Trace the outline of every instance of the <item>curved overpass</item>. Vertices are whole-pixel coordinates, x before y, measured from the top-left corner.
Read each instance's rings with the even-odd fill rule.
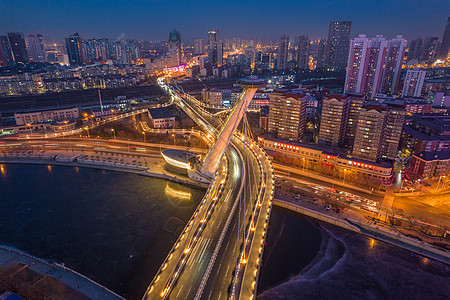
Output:
[[[273,190],[273,170],[269,158],[256,142],[236,131],[222,160],[203,199],[169,254],[144,295],[144,299],[175,299],[179,298],[194,299],[221,299],[234,298],[250,299],[255,297],[257,280],[269,215],[271,210]],[[217,117],[197,105],[197,100],[168,84],[161,78],[157,81],[161,88],[171,95],[172,102],[178,105],[205,131],[216,138],[219,134],[223,124]]]

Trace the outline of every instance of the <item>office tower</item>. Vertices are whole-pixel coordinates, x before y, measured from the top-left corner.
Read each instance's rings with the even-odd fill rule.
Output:
[[[310,42],[309,51],[309,55],[313,57],[313,62],[314,60],[316,64],[316,68],[321,69],[325,67],[326,65],[326,55],[327,41],[323,39],[321,40],[315,40]]]
[[[217,65],[219,67],[223,65],[223,42],[221,41],[217,41],[215,44],[215,50],[217,54],[216,66]]]
[[[0,67],[5,67],[14,65],[14,61],[9,41],[7,36],[0,36]]]
[[[366,78],[367,66],[368,50],[369,44],[369,40],[364,34],[360,34],[358,38],[353,39],[350,44],[349,54],[348,59],[346,76],[344,89],[344,93],[350,92],[357,93],[361,93],[364,88],[364,82]]]
[[[396,93],[400,77],[401,68],[406,48],[407,42],[401,35],[397,35],[396,37],[388,42],[388,46],[385,63],[382,78],[380,92],[384,94],[392,94]]]
[[[29,58],[30,58],[32,62],[43,62],[41,63],[47,62],[47,58],[44,51],[43,38],[41,34],[30,34],[28,35],[27,36],[27,43]]]
[[[413,70],[407,70],[406,74],[402,91],[402,97],[419,97],[421,96],[425,78],[426,74],[426,70],[420,70],[417,68]]]
[[[297,37],[297,51],[296,55],[297,67],[300,70],[306,69],[308,68],[309,48],[309,40],[308,36],[304,35]]]
[[[335,94],[327,96],[323,101],[318,142],[321,145],[329,147],[343,147],[346,132],[346,128],[350,103],[349,95]]]
[[[327,50],[327,64],[329,68],[334,69],[345,69],[347,63],[349,51],[350,41],[351,21],[331,21],[329,27],[328,39]]]
[[[205,40],[203,39],[195,39],[194,44],[194,54],[200,55],[198,54],[204,54],[205,52]]]
[[[207,45],[210,49],[219,39],[219,31],[218,29],[214,29],[212,30],[208,30],[207,37]]]
[[[361,93],[346,93],[349,97],[349,111],[344,143],[345,148],[352,148],[354,143],[359,116],[361,109],[365,102],[365,95]]]
[[[382,35],[378,35],[370,40],[368,57],[366,60],[367,64],[366,69],[365,81],[364,86],[362,92],[368,95],[370,95],[372,99],[378,92],[380,88],[383,71],[384,64],[386,56],[388,42]]]
[[[212,65],[217,66],[221,66],[223,63],[223,43],[219,42],[218,36],[219,32],[219,30],[215,29],[213,30],[208,30],[207,41],[208,45],[207,43],[208,56],[210,61]]]
[[[29,62],[28,55],[26,48],[26,45],[24,37],[22,33],[16,33],[7,33],[14,60],[17,64],[25,64]]]
[[[169,35],[169,43],[168,41],[169,47],[169,52],[170,50],[175,57],[176,57],[177,65],[180,65],[182,60],[182,45],[180,33],[174,29]]]
[[[82,43],[81,38],[78,33],[75,33],[75,34],[65,38],[66,47],[70,65],[80,65],[83,63],[84,59],[82,48]]]
[[[286,70],[287,63],[289,51],[289,36],[287,35],[282,35],[279,40],[278,43],[278,49],[277,68],[279,70]]]
[[[384,104],[375,103],[371,103],[366,105],[361,109],[358,121],[353,149],[353,157],[376,162],[382,158],[393,160],[396,156],[405,115],[405,110],[403,105],[383,103]]]
[[[298,90],[282,89],[275,90],[270,94],[269,103],[269,118],[268,131],[275,134],[279,138],[294,141],[301,141],[304,133],[306,121],[306,117],[307,95]]]
[[[447,59],[449,51],[450,45],[450,17],[448,17],[446,24],[445,30],[443,35],[439,52],[438,57],[439,59],[443,60]]]

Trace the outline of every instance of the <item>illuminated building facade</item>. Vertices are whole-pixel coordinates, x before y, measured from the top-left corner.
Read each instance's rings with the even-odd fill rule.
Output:
[[[323,146],[328,147],[343,147],[347,124],[350,105],[350,100],[348,95],[336,94],[332,94],[323,99],[322,112],[320,124],[318,143]]]
[[[400,77],[401,68],[403,61],[407,44],[407,42],[401,35],[397,35],[396,37],[388,42],[387,54],[383,71],[382,79],[381,83],[380,92],[384,94],[395,94],[399,83]]]
[[[303,144],[294,142],[288,142],[274,138],[268,134],[258,137],[258,142],[267,150],[273,151],[291,159],[299,162],[299,167],[305,169],[314,169],[321,165],[337,171],[343,175],[343,172],[354,173],[355,177],[362,176],[371,179],[375,179],[385,181],[389,179],[392,175],[392,167],[390,163],[383,162],[383,163],[370,162],[365,160],[347,157],[341,153],[333,151],[333,152],[328,149],[307,144]]]
[[[369,51],[369,46],[370,42],[366,35],[362,34],[357,38],[353,39],[350,44],[350,47],[348,59],[344,93],[348,92],[352,92],[361,93],[364,87],[364,82],[366,78],[367,68],[367,62]]]
[[[426,71],[424,70],[415,69],[413,70],[407,70],[402,91],[402,97],[420,97],[422,93],[424,82],[426,75]]]
[[[298,90],[286,89],[277,89],[270,94],[269,105],[269,111],[268,132],[274,133],[279,138],[294,141],[302,140],[305,128],[306,121],[306,117],[307,95]]]

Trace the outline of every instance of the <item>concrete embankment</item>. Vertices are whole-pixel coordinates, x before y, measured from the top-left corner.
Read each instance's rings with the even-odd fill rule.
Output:
[[[79,154],[68,157],[59,157],[55,155],[0,155],[0,163],[9,164],[31,164],[50,165],[76,167],[90,168],[120,172],[130,173],[145,176],[163,179],[198,188],[207,188],[208,184],[200,183],[185,176],[173,174],[164,170],[164,167],[160,167],[162,165],[146,167],[132,164],[120,163],[116,163],[104,161],[98,161],[85,159],[81,159]]]
[[[413,238],[402,235],[380,226],[374,226],[354,219],[346,218],[341,219],[303,207],[299,205],[278,199],[274,199],[273,204],[277,206],[285,208],[307,216],[345,229],[364,234],[371,237],[400,247],[424,256],[443,262],[443,263],[450,264],[450,252],[443,249]]]
[[[87,277],[73,270],[64,266],[64,265],[34,257],[26,253],[14,248],[6,246],[0,246],[0,272],[3,280],[12,280],[15,284],[20,286],[20,290],[15,292],[33,292],[33,295],[43,295],[52,294],[52,297],[59,297],[69,299],[83,298],[98,299],[124,299],[124,298]]]

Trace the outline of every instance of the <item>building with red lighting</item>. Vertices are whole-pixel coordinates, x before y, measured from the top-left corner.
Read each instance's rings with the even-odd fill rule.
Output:
[[[268,152],[271,156],[280,155],[291,161],[292,165],[304,169],[319,170],[324,168],[336,175],[340,177],[349,176],[347,179],[350,179],[350,174],[355,178],[362,177],[369,180],[371,179],[375,180],[386,181],[392,176],[392,165],[387,162],[378,163],[360,159],[347,157],[342,151],[307,144],[303,144],[295,142],[287,142],[273,137],[269,134],[258,136],[258,141]]]

